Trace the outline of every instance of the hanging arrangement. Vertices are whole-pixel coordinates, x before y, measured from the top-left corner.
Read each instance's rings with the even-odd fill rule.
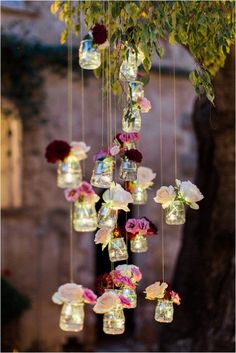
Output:
[[[153,181],[156,177],[156,173],[153,173],[152,169],[145,167],[139,166],[137,170],[137,179],[134,181],[130,181],[128,184],[128,189],[130,192],[132,196],[134,205],[142,205],[147,203],[148,199],[148,195],[147,190],[153,185]]]

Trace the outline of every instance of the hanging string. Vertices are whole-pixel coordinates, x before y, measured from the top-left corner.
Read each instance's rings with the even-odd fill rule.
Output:
[[[102,113],[101,111],[102,115],[102,123],[101,121],[102,126],[101,143],[102,149],[104,146],[104,80],[105,82],[104,78],[105,62],[105,56],[103,52],[103,50],[101,54],[102,58],[102,102],[101,107]]]
[[[174,129],[174,176],[176,180],[177,178],[177,135],[176,112],[176,72],[175,53],[175,46],[173,49],[173,107]]]
[[[85,141],[85,123],[84,104],[84,71],[81,67],[81,137],[82,141]],[[80,2],[80,39],[82,42],[82,2]],[[84,178],[85,176],[85,162],[83,159],[82,164],[82,174]]]
[[[67,118],[68,122],[68,139],[71,143],[72,139],[73,121],[73,66],[72,45],[73,45],[72,38],[72,31],[70,28],[68,36],[68,50],[67,54],[68,64],[67,78],[68,88],[68,96],[67,94],[68,100],[68,114]],[[70,255],[70,282],[72,283],[74,282],[73,277],[73,206],[74,205],[70,204],[70,235],[69,239]],[[71,7],[71,3],[70,1],[69,6],[70,15],[72,14]]]
[[[161,69],[160,58],[158,63],[159,79],[159,98],[160,96],[159,105],[159,117],[160,115],[159,124],[159,132],[160,152],[160,179],[161,187],[163,184],[163,145],[162,124],[162,92],[161,73]],[[163,283],[165,279],[165,256],[164,251],[165,253],[164,238],[164,213],[162,207],[161,208],[161,258],[162,278]]]

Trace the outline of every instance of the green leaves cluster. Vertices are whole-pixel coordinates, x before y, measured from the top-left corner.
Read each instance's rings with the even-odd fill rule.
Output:
[[[168,40],[171,45],[181,44],[188,50],[196,62],[198,68],[189,75],[197,94],[206,94],[209,100],[213,101],[214,97],[211,80],[218,70],[222,67],[234,41],[235,9],[234,1],[202,1],[198,0],[190,1],[68,1],[56,0],[51,7],[51,11],[59,16],[59,19],[65,22],[65,29],[61,37],[61,42],[65,43],[70,28],[78,35],[81,23],[79,19],[83,17],[86,30],[88,31],[97,23],[102,23],[106,25],[109,32],[109,39],[111,46],[110,52],[111,64],[108,73],[107,64],[107,54],[103,55],[105,75],[111,77],[111,84],[115,93],[120,93],[118,81],[118,69],[127,51],[127,46],[132,47],[136,52],[140,50],[144,53],[143,67],[148,73],[151,68],[155,52],[161,59],[165,51],[162,45],[162,40]],[[101,69],[95,73],[99,76]]]

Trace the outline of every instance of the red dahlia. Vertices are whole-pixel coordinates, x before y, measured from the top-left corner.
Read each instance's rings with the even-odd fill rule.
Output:
[[[140,152],[136,149],[130,149],[125,152],[125,156],[130,160],[138,163],[141,163],[143,157],[141,152]]]
[[[46,148],[45,157],[49,163],[55,163],[59,160],[63,161],[69,154],[71,149],[70,145],[66,142],[61,140],[55,140],[49,144]]]
[[[100,24],[96,24],[93,28],[92,31],[93,39],[96,44],[100,45],[107,41],[107,30],[105,26]]]

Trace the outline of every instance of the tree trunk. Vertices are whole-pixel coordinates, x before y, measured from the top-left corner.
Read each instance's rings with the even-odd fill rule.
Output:
[[[193,122],[198,142],[198,166],[196,178],[196,184],[200,189],[205,197],[200,203],[200,210],[196,211],[189,209],[187,215],[187,221],[184,229],[182,246],[176,268],[173,284],[173,289],[179,292],[183,302],[179,307],[175,307],[175,314],[173,323],[162,328],[160,351],[188,351],[229,352],[234,351],[234,233],[234,50],[227,59],[225,67],[218,73],[214,81],[215,95],[215,108],[211,108],[210,104],[206,99],[196,100],[193,116]]]

